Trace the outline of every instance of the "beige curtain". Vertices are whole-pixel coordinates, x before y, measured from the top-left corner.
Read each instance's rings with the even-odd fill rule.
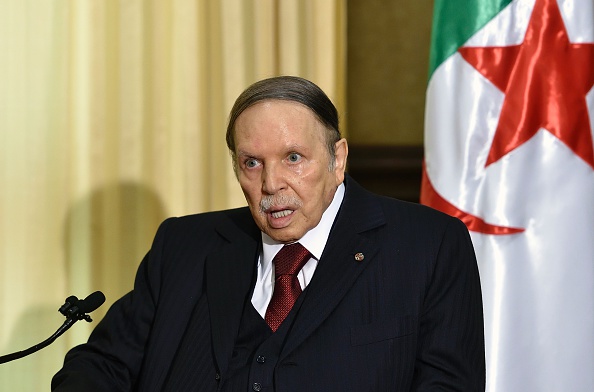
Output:
[[[107,304],[93,314],[93,325],[81,321],[51,346],[30,357],[0,366],[0,390],[27,391],[48,390],[51,377],[60,367],[66,350],[87,338],[92,327],[114,300],[131,289],[136,267],[147,250],[158,224],[166,217],[244,205],[244,199],[234,177],[224,142],[226,116],[236,96],[249,84],[262,78],[279,74],[303,75],[321,85],[344,113],[344,81],[345,0],[0,0],[0,354],[24,349],[50,336],[65,320],[56,310],[70,293],[82,297],[98,289],[107,294]]]

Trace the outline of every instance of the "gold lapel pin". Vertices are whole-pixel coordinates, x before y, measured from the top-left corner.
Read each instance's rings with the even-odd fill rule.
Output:
[[[363,253],[359,252],[354,255],[355,260],[358,261],[363,261],[365,256],[364,255]]]

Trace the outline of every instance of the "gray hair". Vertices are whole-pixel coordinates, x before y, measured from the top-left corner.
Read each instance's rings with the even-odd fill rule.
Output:
[[[341,138],[338,115],[336,108],[326,94],[315,84],[303,78],[292,76],[278,76],[256,82],[243,91],[236,100],[230,112],[226,135],[226,142],[232,157],[234,170],[237,168],[237,161],[234,136],[234,128],[236,120],[243,111],[260,101],[269,100],[281,100],[297,102],[309,108],[326,128],[325,138],[330,160],[329,171],[333,170],[335,162],[335,145]]]

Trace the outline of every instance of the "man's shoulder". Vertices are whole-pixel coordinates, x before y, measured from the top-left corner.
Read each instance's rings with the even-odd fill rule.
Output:
[[[217,223],[225,220],[238,221],[246,220],[252,216],[248,207],[240,207],[238,208],[203,212],[169,218],[175,221],[179,224],[190,225],[210,223],[210,222]]]
[[[257,228],[248,207],[242,207],[238,208],[206,212],[182,216],[168,218],[160,225],[159,232],[180,237],[189,236],[195,237],[200,236],[207,237],[217,232],[222,233],[232,233],[238,231],[245,232],[249,234],[253,233]]]
[[[443,212],[422,204],[408,201],[401,200],[383,196],[377,196],[381,198],[386,210],[391,211],[396,211],[400,213],[404,213],[426,218],[431,219],[443,220],[448,221],[455,218]]]
[[[400,228],[413,227],[419,227],[428,230],[436,229],[440,231],[452,226],[456,226],[460,227],[465,225],[460,220],[456,218],[427,206],[417,203],[400,200],[387,196],[374,193],[364,188],[351,178],[347,176],[347,190],[345,195],[346,207],[355,211],[350,214],[357,217],[365,216],[367,220],[373,215],[377,221],[384,221],[391,226],[395,225]]]
[[[461,227],[465,225],[459,219],[443,212],[422,204],[401,200],[386,196],[374,194],[370,192],[370,197],[378,202],[381,206],[387,221],[398,224],[400,226],[418,226],[436,229],[445,229],[452,226]]]

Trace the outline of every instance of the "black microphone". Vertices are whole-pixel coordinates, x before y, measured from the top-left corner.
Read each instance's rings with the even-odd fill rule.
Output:
[[[54,334],[44,341],[26,350],[6,355],[0,357],[0,364],[12,361],[29,355],[47,346],[52,343],[76,322],[83,319],[88,322],[92,321],[91,317],[87,314],[95,310],[105,302],[105,297],[102,292],[97,291],[87,296],[83,301],[74,296],[69,296],[58,310],[62,314],[66,316],[66,320],[63,324]]]
[[[76,296],[71,296],[66,299],[64,304],[57,310],[69,319],[75,319],[75,321],[83,319],[91,323],[92,319],[85,313],[89,313],[95,310],[104,303],[105,297],[103,293],[99,291],[96,291],[88,296],[83,300],[79,300]]]
[[[85,298],[80,305],[81,311],[85,313],[89,313],[95,310],[105,302],[105,295],[100,291],[96,291]]]

